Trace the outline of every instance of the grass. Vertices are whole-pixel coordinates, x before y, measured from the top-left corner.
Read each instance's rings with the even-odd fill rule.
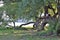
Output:
[[[21,35],[9,34],[11,35],[6,35],[0,36],[0,40],[60,40],[60,38],[54,37],[48,37],[40,36],[42,37],[38,36],[28,35]]]
[[[2,35],[0,36],[0,40],[60,40],[56,37],[44,37],[43,35],[43,37],[30,35],[21,35],[11,34],[9,35]]]
[[[40,32],[36,32],[36,30],[29,29],[27,30],[19,30],[7,29],[2,30],[1,28],[0,33],[0,40],[60,40],[60,38],[56,36],[43,36],[37,35],[35,34],[40,34]]]

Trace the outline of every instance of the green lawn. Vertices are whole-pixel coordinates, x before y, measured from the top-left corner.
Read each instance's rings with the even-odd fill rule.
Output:
[[[10,35],[6,35],[0,36],[0,40],[60,40],[59,38],[55,37],[46,37],[42,36],[44,37],[35,36],[25,35],[22,36],[18,35],[20,36],[11,34]]]
[[[19,30],[7,29],[3,29],[5,30],[0,30],[0,40],[60,40],[60,38],[56,36],[45,36],[35,35],[37,34],[36,30],[29,30],[31,29],[25,30]]]

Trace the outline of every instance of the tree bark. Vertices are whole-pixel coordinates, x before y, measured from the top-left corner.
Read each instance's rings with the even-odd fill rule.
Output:
[[[15,21],[13,21],[14,27],[15,30]]]
[[[21,23],[20,28],[24,25],[29,25],[27,24],[36,23],[34,22],[27,22],[29,23],[22,24]]]

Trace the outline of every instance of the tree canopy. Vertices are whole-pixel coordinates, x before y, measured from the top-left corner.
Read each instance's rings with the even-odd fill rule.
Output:
[[[19,17],[20,18],[31,19],[31,18],[35,19],[35,16],[38,16],[42,11],[43,13],[44,7],[44,6],[48,4],[48,1],[52,3],[53,4],[57,2],[54,0],[4,0],[4,4],[5,4],[3,8],[3,9],[7,11],[8,14],[14,16],[14,15]]]

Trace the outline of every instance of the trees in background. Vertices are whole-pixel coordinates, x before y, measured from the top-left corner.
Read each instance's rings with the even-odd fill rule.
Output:
[[[6,10],[5,11],[7,12],[7,16],[8,14],[9,16],[12,20],[14,24],[15,25],[15,20],[19,18],[30,20],[33,19],[35,23],[34,24],[34,28],[41,30],[43,30],[46,24],[48,23],[50,26],[50,31],[52,28],[52,31],[55,27],[55,29],[59,29],[58,28],[60,25],[59,26],[60,21],[59,23],[60,17],[60,5],[59,0],[3,0],[4,2],[4,6],[2,7],[2,11]],[[41,15],[43,12],[44,14],[44,16],[42,18]],[[51,9],[52,9],[52,10],[51,11]],[[40,27],[40,28],[39,29],[39,27]],[[15,26],[14,26],[14,27],[15,27]]]

